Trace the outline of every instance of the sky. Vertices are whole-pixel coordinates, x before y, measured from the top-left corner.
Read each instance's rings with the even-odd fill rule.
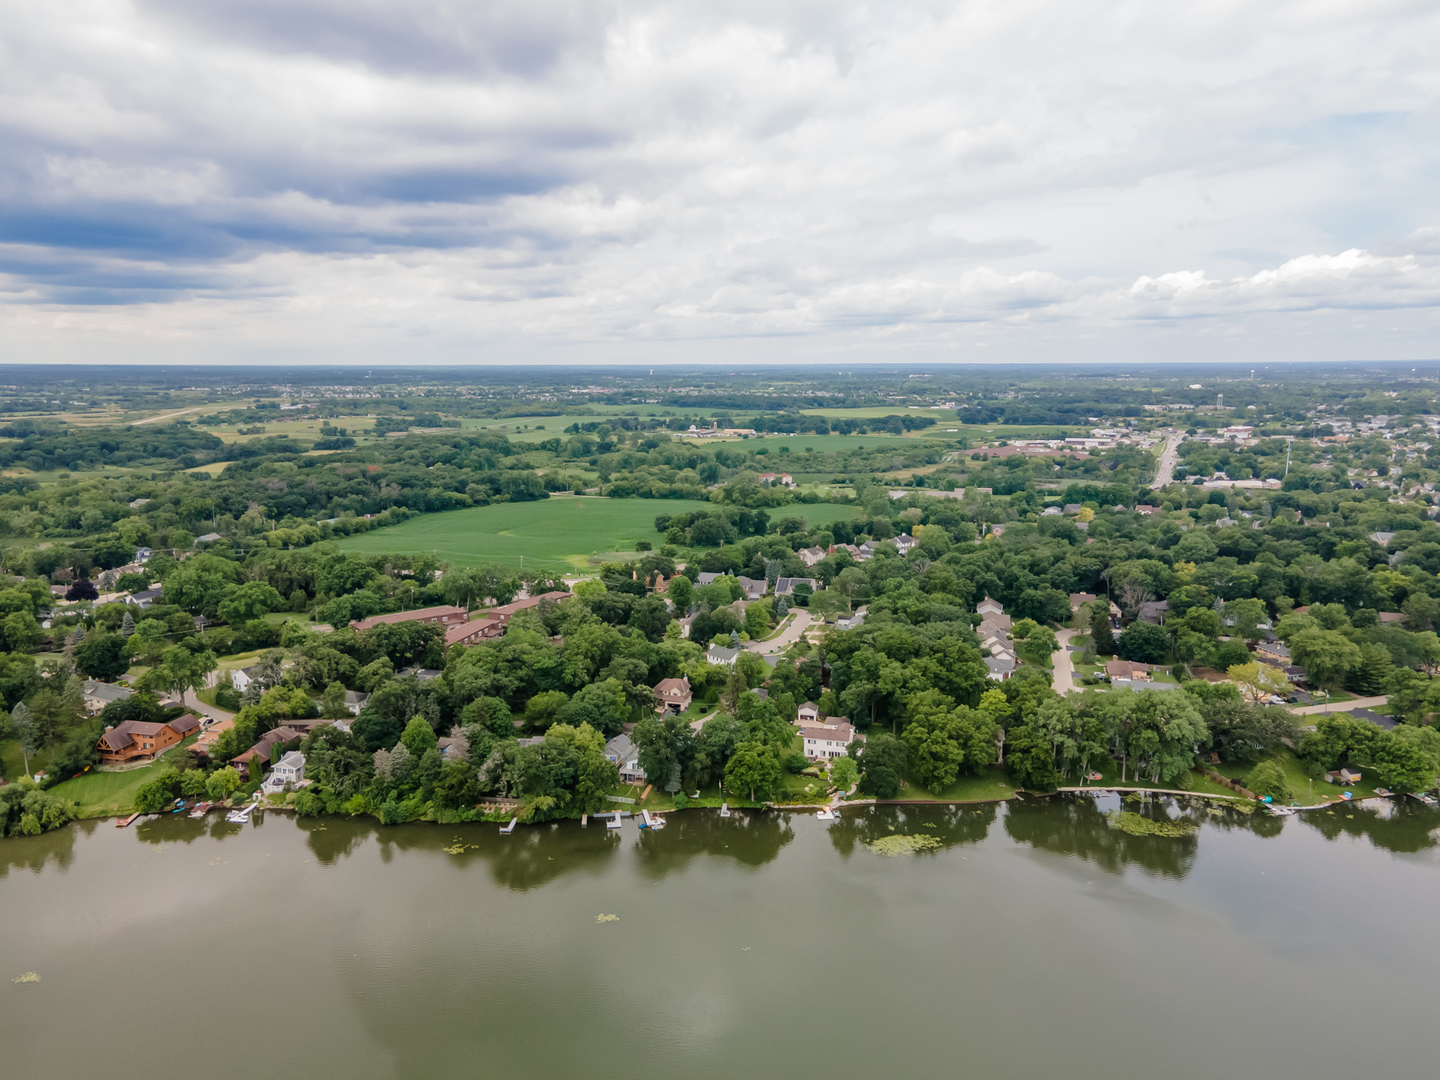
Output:
[[[143,0],[0,0],[0,362],[323,364],[1045,362],[1365,361],[1440,358],[1440,3],[1405,0],[1213,2],[734,0],[693,4],[565,0]]]

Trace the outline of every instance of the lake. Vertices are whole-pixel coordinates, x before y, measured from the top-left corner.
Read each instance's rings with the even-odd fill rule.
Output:
[[[778,812],[721,820],[713,810],[672,814],[661,833],[560,823],[499,836],[496,825],[382,827],[368,822],[269,815],[253,826],[157,818],[120,831],[109,820],[0,843],[0,1042],[7,1076],[416,1078],[1014,1076],[1326,1077],[1433,1073],[1436,1049],[1433,986],[1440,964],[1440,936],[1432,926],[1440,889],[1440,813],[1413,803],[1352,806],[1281,820],[1164,801],[1128,807],[1197,823],[1198,833],[1179,838],[1126,835],[1106,823],[1119,798],[1082,796],[969,807],[883,807],[850,812],[834,823]],[[892,834],[935,837],[939,850],[886,858],[865,845]]]

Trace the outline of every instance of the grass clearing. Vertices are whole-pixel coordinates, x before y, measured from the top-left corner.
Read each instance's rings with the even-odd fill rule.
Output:
[[[522,559],[528,568],[570,572],[589,568],[591,556],[634,554],[635,542],[644,539],[660,548],[664,538],[653,528],[656,516],[716,509],[711,503],[688,500],[611,499],[561,495],[537,502],[509,503],[430,514],[403,523],[341,540],[341,549],[369,554],[432,552],[458,566],[497,565],[519,569]],[[804,504],[770,510],[772,521],[792,515],[820,525],[855,516],[856,508],[831,504]]]

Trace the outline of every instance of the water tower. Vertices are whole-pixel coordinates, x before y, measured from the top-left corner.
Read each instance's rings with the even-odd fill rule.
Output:
[[[1223,409],[1223,393],[1219,393],[1217,396],[1217,408]]]

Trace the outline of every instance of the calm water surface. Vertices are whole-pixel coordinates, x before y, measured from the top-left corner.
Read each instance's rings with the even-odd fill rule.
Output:
[[[563,824],[498,835],[495,825],[381,827],[347,820],[301,821],[273,814],[256,826],[160,819],[121,831],[103,821],[40,837],[0,841],[0,1055],[5,1076],[145,1078],[338,1077],[652,1078],[930,1076],[1256,1076],[1435,1075],[1440,1061],[1434,990],[1440,971],[1438,813],[1415,805],[1359,807],[1277,821],[1164,803],[1149,808],[1201,824],[1190,839],[1135,838],[1109,829],[1100,812],[1119,804],[1085,797],[984,807],[871,809],[828,824],[797,813],[721,819],[711,811],[675,814],[660,834]],[[945,847],[934,854],[886,859],[864,845],[893,831],[935,836]],[[40,982],[10,981],[33,970]]]

